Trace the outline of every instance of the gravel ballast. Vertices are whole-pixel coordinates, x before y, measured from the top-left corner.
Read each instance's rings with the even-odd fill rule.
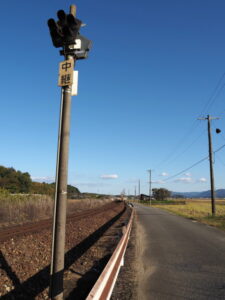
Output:
[[[99,276],[101,272],[111,255],[122,234],[122,226],[128,221],[130,214],[130,209],[124,210],[124,204],[121,202],[110,208],[104,210],[102,213],[76,221],[70,220],[67,225],[66,230],[65,270],[64,279],[65,295],[66,299],[84,299]],[[0,293],[1,299],[48,299],[49,277],[51,254],[51,229],[45,229],[40,232],[12,238],[1,243],[0,262],[0,279],[1,283],[0,288]]]

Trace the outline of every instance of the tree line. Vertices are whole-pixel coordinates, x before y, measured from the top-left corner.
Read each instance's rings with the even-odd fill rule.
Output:
[[[11,167],[12,168],[3,167],[5,166],[0,166],[0,188],[8,191],[13,194],[17,193],[32,194],[44,194],[48,195],[53,196],[55,192],[55,183],[47,183],[43,182],[43,183],[32,181],[32,180],[29,173],[27,172],[24,173],[20,171],[18,171]],[[67,186],[68,197],[75,196],[80,194],[80,191],[75,187],[71,185]]]
[[[153,188],[152,191],[153,197],[156,199],[154,200],[163,201],[171,197],[171,192],[168,190],[164,188]]]

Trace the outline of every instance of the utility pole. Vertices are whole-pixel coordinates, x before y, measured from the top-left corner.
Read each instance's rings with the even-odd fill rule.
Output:
[[[151,182],[152,184],[151,178],[151,174],[152,170],[150,169],[146,171],[149,172],[149,193],[150,205],[151,207]]]
[[[138,194],[140,197],[140,180],[139,178],[138,185]]]
[[[212,139],[211,134],[211,120],[220,119],[217,117],[210,117],[208,114],[206,118],[198,118],[198,120],[207,120],[208,128],[208,138],[209,154],[210,170],[210,174],[211,192],[211,202],[212,216],[215,216],[216,214],[215,197],[214,178],[213,160]]]
[[[86,58],[89,50],[91,46],[91,42],[84,37],[80,36],[79,32],[82,22],[75,18],[76,12],[76,5],[70,5],[70,14],[67,15],[63,10],[59,10],[57,14],[59,21],[55,22],[55,19],[49,19],[48,24],[53,44],[56,48],[62,47],[60,53],[66,60],[60,63],[59,80],[58,85],[62,87],[58,142],[57,160],[56,167],[56,178],[55,197],[53,221],[52,252],[50,275],[50,289],[49,294],[51,299],[58,300],[63,300],[63,281],[64,267],[65,245],[66,212],[67,202],[67,190],[68,168],[69,143],[70,127],[71,103],[72,87],[74,83],[73,77],[74,73],[74,66],[77,59]]]

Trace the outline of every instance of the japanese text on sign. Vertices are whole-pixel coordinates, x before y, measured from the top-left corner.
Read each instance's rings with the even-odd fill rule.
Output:
[[[72,59],[68,60],[66,60],[60,63],[59,66],[59,71],[58,86],[63,86],[72,85],[73,83],[73,78],[74,60]]]

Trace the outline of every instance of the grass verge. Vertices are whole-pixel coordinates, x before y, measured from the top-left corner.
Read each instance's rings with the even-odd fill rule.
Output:
[[[225,205],[222,203],[217,203],[216,206],[216,216],[212,216],[211,211],[211,205],[210,201],[206,202],[202,202],[200,203],[196,202],[188,202],[184,205],[178,204],[179,205],[173,204],[174,205],[166,204],[161,205],[159,204],[153,206],[155,207],[163,209],[187,218],[199,221],[199,222],[214,226],[223,230],[225,230]]]

